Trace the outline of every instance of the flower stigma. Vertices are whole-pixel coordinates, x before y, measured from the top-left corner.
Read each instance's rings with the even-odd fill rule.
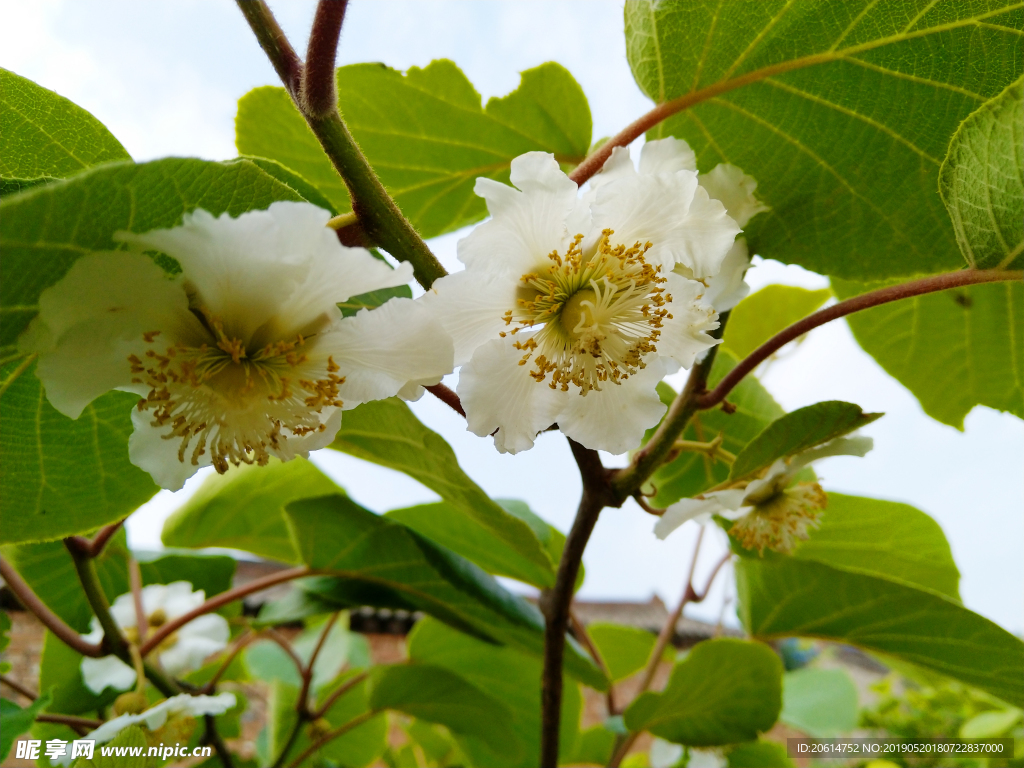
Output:
[[[278,450],[289,435],[301,436],[327,429],[318,416],[323,407],[343,407],[338,388],[345,381],[332,357],[318,361],[309,354],[316,341],[316,333],[261,344],[244,341],[225,332],[222,321],[203,310],[194,311],[209,337],[191,345],[181,341],[166,346],[159,343],[160,330],[142,334],[148,348],[143,356],[129,354],[133,383],[149,386],[150,392],[137,403],[139,412],[152,412],[151,426],[171,429],[161,438],[181,440],[177,459],[184,463],[192,439],[199,437],[188,458],[194,467],[209,449],[213,466],[223,475],[231,464],[267,464],[272,451]]]
[[[600,391],[602,382],[619,384],[645,367],[644,356],[655,352],[663,321],[672,317],[665,305],[673,300],[665,291],[660,266],[649,265],[644,256],[653,244],[613,245],[610,238],[614,230],[604,229],[597,245],[585,252],[581,245],[584,235],[576,235],[563,256],[553,250],[544,269],[521,276],[516,309],[507,311],[503,318],[507,326],[516,325],[509,333],[514,335],[527,328],[541,328],[526,340],[514,342],[515,348],[525,353],[518,364],[532,363],[531,378],[544,383],[550,374],[549,388],[568,391],[572,384],[584,396],[591,390]]]
[[[788,488],[784,487],[791,477],[787,475],[781,475],[773,482],[744,498],[744,503],[752,506],[751,511],[734,522],[729,531],[746,549],[757,549],[762,554],[765,548],[785,554],[790,552],[799,540],[807,540],[809,530],[819,526],[822,513],[828,502],[827,495],[817,482],[802,482]]]

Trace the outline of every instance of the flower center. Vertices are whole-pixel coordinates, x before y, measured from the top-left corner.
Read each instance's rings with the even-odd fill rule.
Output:
[[[150,632],[160,627],[169,620],[163,608],[159,608],[147,616],[147,625]],[[138,644],[140,639],[137,625],[134,624],[121,628],[125,636],[132,644]],[[163,651],[167,650],[176,644],[178,639],[177,632],[173,632],[158,645],[158,651]]]
[[[516,325],[509,333],[515,335],[530,329],[535,332],[513,345],[525,353],[519,365],[526,365],[532,360],[531,376],[539,383],[550,378],[549,387],[566,391],[575,385],[583,396],[591,390],[600,390],[603,382],[618,384],[645,367],[644,357],[655,351],[663,321],[672,317],[664,305],[672,300],[661,285],[667,281],[660,274],[661,268],[646,263],[644,255],[652,244],[612,245],[610,240],[613,230],[602,231],[602,238],[591,253],[585,254],[580,246],[584,235],[576,236],[564,255],[554,251],[546,257],[550,264],[540,271],[522,276],[516,308],[504,314],[506,325]]]
[[[342,407],[338,389],[345,379],[336,374],[340,369],[331,357],[319,361],[310,349],[316,342],[315,335],[274,342],[259,348],[249,348],[242,340],[225,335],[221,321],[204,313],[198,313],[210,335],[210,342],[192,346],[177,341],[159,352],[156,330],[142,335],[149,348],[143,357],[128,355],[134,382],[148,385],[151,391],[137,403],[140,411],[152,411],[154,427],[170,427],[164,439],[180,439],[178,460],[184,462],[191,442],[198,437],[189,459],[194,466],[209,448],[213,465],[220,473],[226,472],[230,463],[266,465],[272,452],[280,450],[290,434],[297,437],[326,429],[318,415],[324,407]]]

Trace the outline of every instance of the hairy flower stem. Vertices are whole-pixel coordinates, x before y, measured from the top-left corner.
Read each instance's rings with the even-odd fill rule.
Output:
[[[554,586],[541,596],[541,606],[546,620],[544,661],[542,681],[542,722],[540,763],[543,768],[555,768],[558,760],[560,719],[562,695],[562,672],[566,634],[569,622],[572,597],[583,554],[603,507],[621,505],[608,483],[607,474],[596,451],[588,449],[569,439],[569,443],[583,480],[583,492],[574,523],[567,537],[559,564]]]
[[[128,643],[110,612],[110,604],[99,580],[94,560],[89,554],[78,547],[72,540],[66,539],[65,544],[70,554],[87,600],[104,632],[104,636],[101,646],[104,652],[115,655],[130,666],[136,666]],[[154,665],[144,662],[143,667],[146,676],[159,691],[168,697],[181,693],[182,689],[177,683]]]
[[[277,71],[296,106],[348,188],[358,223],[367,237],[398,259],[412,264],[415,278],[425,288],[447,273],[386,190],[355,141],[338,111],[333,84],[335,55],[346,3],[339,0],[320,0],[311,34],[309,52],[312,60],[303,67],[266,4],[261,0],[236,0],[258,41]],[[324,82],[328,75],[331,83]]]

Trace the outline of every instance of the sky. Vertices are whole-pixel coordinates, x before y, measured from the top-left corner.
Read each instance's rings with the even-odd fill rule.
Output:
[[[217,161],[235,156],[233,121],[237,99],[253,87],[279,83],[235,5],[228,0],[177,0],[172,4],[127,0],[0,0],[0,65],[76,101],[105,124],[138,162],[165,156],[194,156]],[[962,575],[961,592],[965,605],[1015,632],[1024,632],[1024,433],[1020,419],[976,407],[961,432],[925,417],[915,398],[858,347],[843,320],[814,330],[799,347],[787,349],[762,374],[761,381],[787,411],[827,399],[846,400],[887,415],[863,430],[875,439],[875,449],[863,459],[836,457],[814,465],[826,490],[906,502],[932,515],[943,527]],[[625,58],[621,2],[590,0],[520,2],[356,0],[350,5],[339,53],[339,64],[380,61],[400,70],[448,57],[460,66],[484,98],[503,95],[518,86],[519,72],[552,59],[564,65],[579,81],[591,104],[595,137],[611,135],[652,106],[635,85]],[[422,421],[450,441],[463,468],[495,498],[522,498],[540,515],[565,532],[571,524],[580,492],[579,477],[565,440],[555,432],[542,436],[533,450],[513,457],[496,453],[489,441],[467,433],[463,420],[429,395],[412,406]],[[603,511],[585,556],[588,577],[579,595],[584,599],[646,600],[655,594],[671,605],[681,594],[697,530],[691,523],[662,543],[652,535],[653,519],[632,504]],[[379,511],[436,500],[432,492],[407,477],[332,451],[321,451],[312,459],[364,506]],[[161,523],[202,482],[198,475],[178,494],[162,492],[128,522],[133,547],[158,548]],[[315,3],[310,0],[279,0],[270,4],[296,49],[303,50]],[[747,273],[754,290],[772,282],[821,288],[827,280],[796,267],[763,261]],[[735,621],[729,576],[720,577],[707,601],[686,611],[694,618]],[[698,564],[698,586],[725,548],[718,529],[706,539]],[[459,269],[455,244],[465,231],[432,240],[431,246],[448,270]],[[604,457],[608,465],[623,465],[624,457]]]

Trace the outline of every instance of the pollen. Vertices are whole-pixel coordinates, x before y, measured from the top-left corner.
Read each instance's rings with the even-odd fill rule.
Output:
[[[817,482],[798,483],[790,488],[778,490],[759,501],[748,514],[736,520],[729,531],[746,549],[757,549],[761,554],[766,548],[784,554],[792,551],[798,540],[807,540],[811,528],[818,527],[823,511],[827,505],[827,495]]]
[[[582,396],[606,383],[619,384],[646,367],[645,358],[656,351],[664,320],[672,318],[666,306],[673,299],[665,291],[661,268],[648,264],[644,257],[653,243],[613,244],[613,230],[605,229],[598,244],[585,252],[581,245],[584,235],[576,235],[564,254],[554,251],[547,256],[547,267],[521,276],[517,307],[502,315],[511,336],[521,331],[528,337],[513,346],[524,353],[519,365],[529,366],[533,380],[563,391],[577,389]]]
[[[128,360],[135,382],[149,386],[149,393],[138,402],[137,410],[151,414],[151,426],[164,429],[163,439],[179,441],[178,460],[196,466],[208,451],[213,466],[222,474],[233,464],[267,464],[271,455],[287,453],[287,439],[324,431],[323,408],[341,408],[340,386],[346,381],[333,357],[315,354],[315,344],[301,335],[252,348],[241,339],[226,334],[220,320],[203,312],[210,343],[158,345],[159,330],[143,333],[146,353],[129,355]]]

